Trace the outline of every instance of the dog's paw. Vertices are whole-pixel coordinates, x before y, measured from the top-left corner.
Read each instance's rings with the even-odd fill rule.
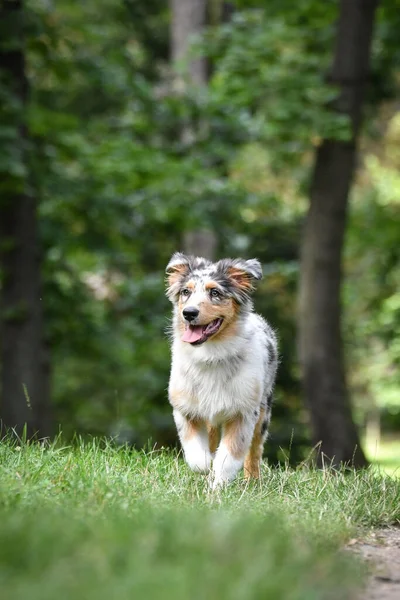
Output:
[[[211,479],[209,483],[211,491],[218,491],[229,485],[230,482],[214,475]]]
[[[196,472],[206,473],[210,471],[212,460],[211,454],[197,449],[197,451],[185,451],[185,459],[190,469]]]
[[[227,485],[234,480],[243,464],[243,460],[237,459],[229,453],[222,442],[217,452],[213,464],[212,481],[211,485],[212,489],[217,489]]]

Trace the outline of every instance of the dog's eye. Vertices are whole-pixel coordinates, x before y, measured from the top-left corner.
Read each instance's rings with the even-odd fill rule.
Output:
[[[185,288],[181,290],[181,295],[185,297],[188,297],[190,294],[190,290],[187,288]]]
[[[219,299],[221,296],[220,292],[215,288],[212,288],[210,291],[210,295],[212,298]]]

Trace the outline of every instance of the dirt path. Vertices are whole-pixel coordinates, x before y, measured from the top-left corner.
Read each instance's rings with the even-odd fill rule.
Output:
[[[373,531],[365,540],[355,540],[350,543],[353,550],[366,560],[369,565],[371,575],[366,588],[359,596],[359,600],[400,600],[400,528],[390,528]]]

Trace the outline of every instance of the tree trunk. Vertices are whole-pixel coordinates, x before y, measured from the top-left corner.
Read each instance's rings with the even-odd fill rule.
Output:
[[[201,33],[205,26],[207,17],[207,0],[171,0],[171,59],[174,66],[178,65],[187,59],[191,41],[194,36]],[[186,253],[204,257],[213,260],[215,256],[217,244],[217,238],[215,232],[209,229],[187,230],[183,236],[183,248]],[[203,58],[197,58],[189,62],[188,76],[191,83],[200,86],[207,85],[208,75],[207,61]],[[183,142],[188,143],[196,136],[189,126],[183,126],[180,133]],[[179,91],[184,92],[185,83],[181,77],[176,76],[176,87]]]
[[[215,233],[213,231],[205,229],[198,229],[196,230],[186,231],[183,236],[183,247],[186,254],[200,256],[212,260],[215,258],[217,246],[217,241]]]
[[[202,32],[206,24],[207,10],[207,0],[170,0],[171,12],[171,59],[173,64],[181,63],[186,61],[192,37]],[[199,85],[205,85],[207,82],[207,67],[205,58],[198,58],[190,62],[189,69],[190,78],[193,83]]]
[[[335,51],[330,80],[341,91],[333,109],[348,116],[351,124],[351,139],[347,141],[324,139],[317,152],[310,197],[310,205],[304,233],[301,257],[299,304],[299,349],[303,372],[304,393],[310,409],[314,443],[319,445],[318,464],[328,461],[333,464],[348,463],[358,467],[367,463],[360,445],[358,433],[352,417],[349,396],[346,382],[341,331],[341,261],[349,192],[355,170],[357,154],[357,140],[361,122],[363,97],[368,74],[372,33],[377,0],[341,0]]]
[[[0,5],[0,19],[6,26],[7,38],[0,47],[0,78],[13,101],[5,110],[8,126],[16,129],[12,148],[5,146],[3,155],[9,160],[9,165],[18,167],[16,172],[9,168],[2,169],[1,178],[0,223],[0,265],[2,274],[0,302],[1,330],[0,340],[1,362],[1,395],[0,414],[3,426],[14,428],[19,435],[26,425],[28,435],[38,434],[42,436],[50,435],[51,423],[49,404],[49,369],[44,339],[37,215],[37,202],[27,175],[29,164],[27,148],[28,134],[25,122],[28,86],[25,70],[24,41],[24,9],[22,0],[3,0]]]

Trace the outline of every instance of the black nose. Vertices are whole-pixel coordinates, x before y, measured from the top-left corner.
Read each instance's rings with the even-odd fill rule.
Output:
[[[193,307],[186,307],[182,312],[183,315],[186,320],[190,322],[196,318],[199,314],[199,310],[197,308]]]

